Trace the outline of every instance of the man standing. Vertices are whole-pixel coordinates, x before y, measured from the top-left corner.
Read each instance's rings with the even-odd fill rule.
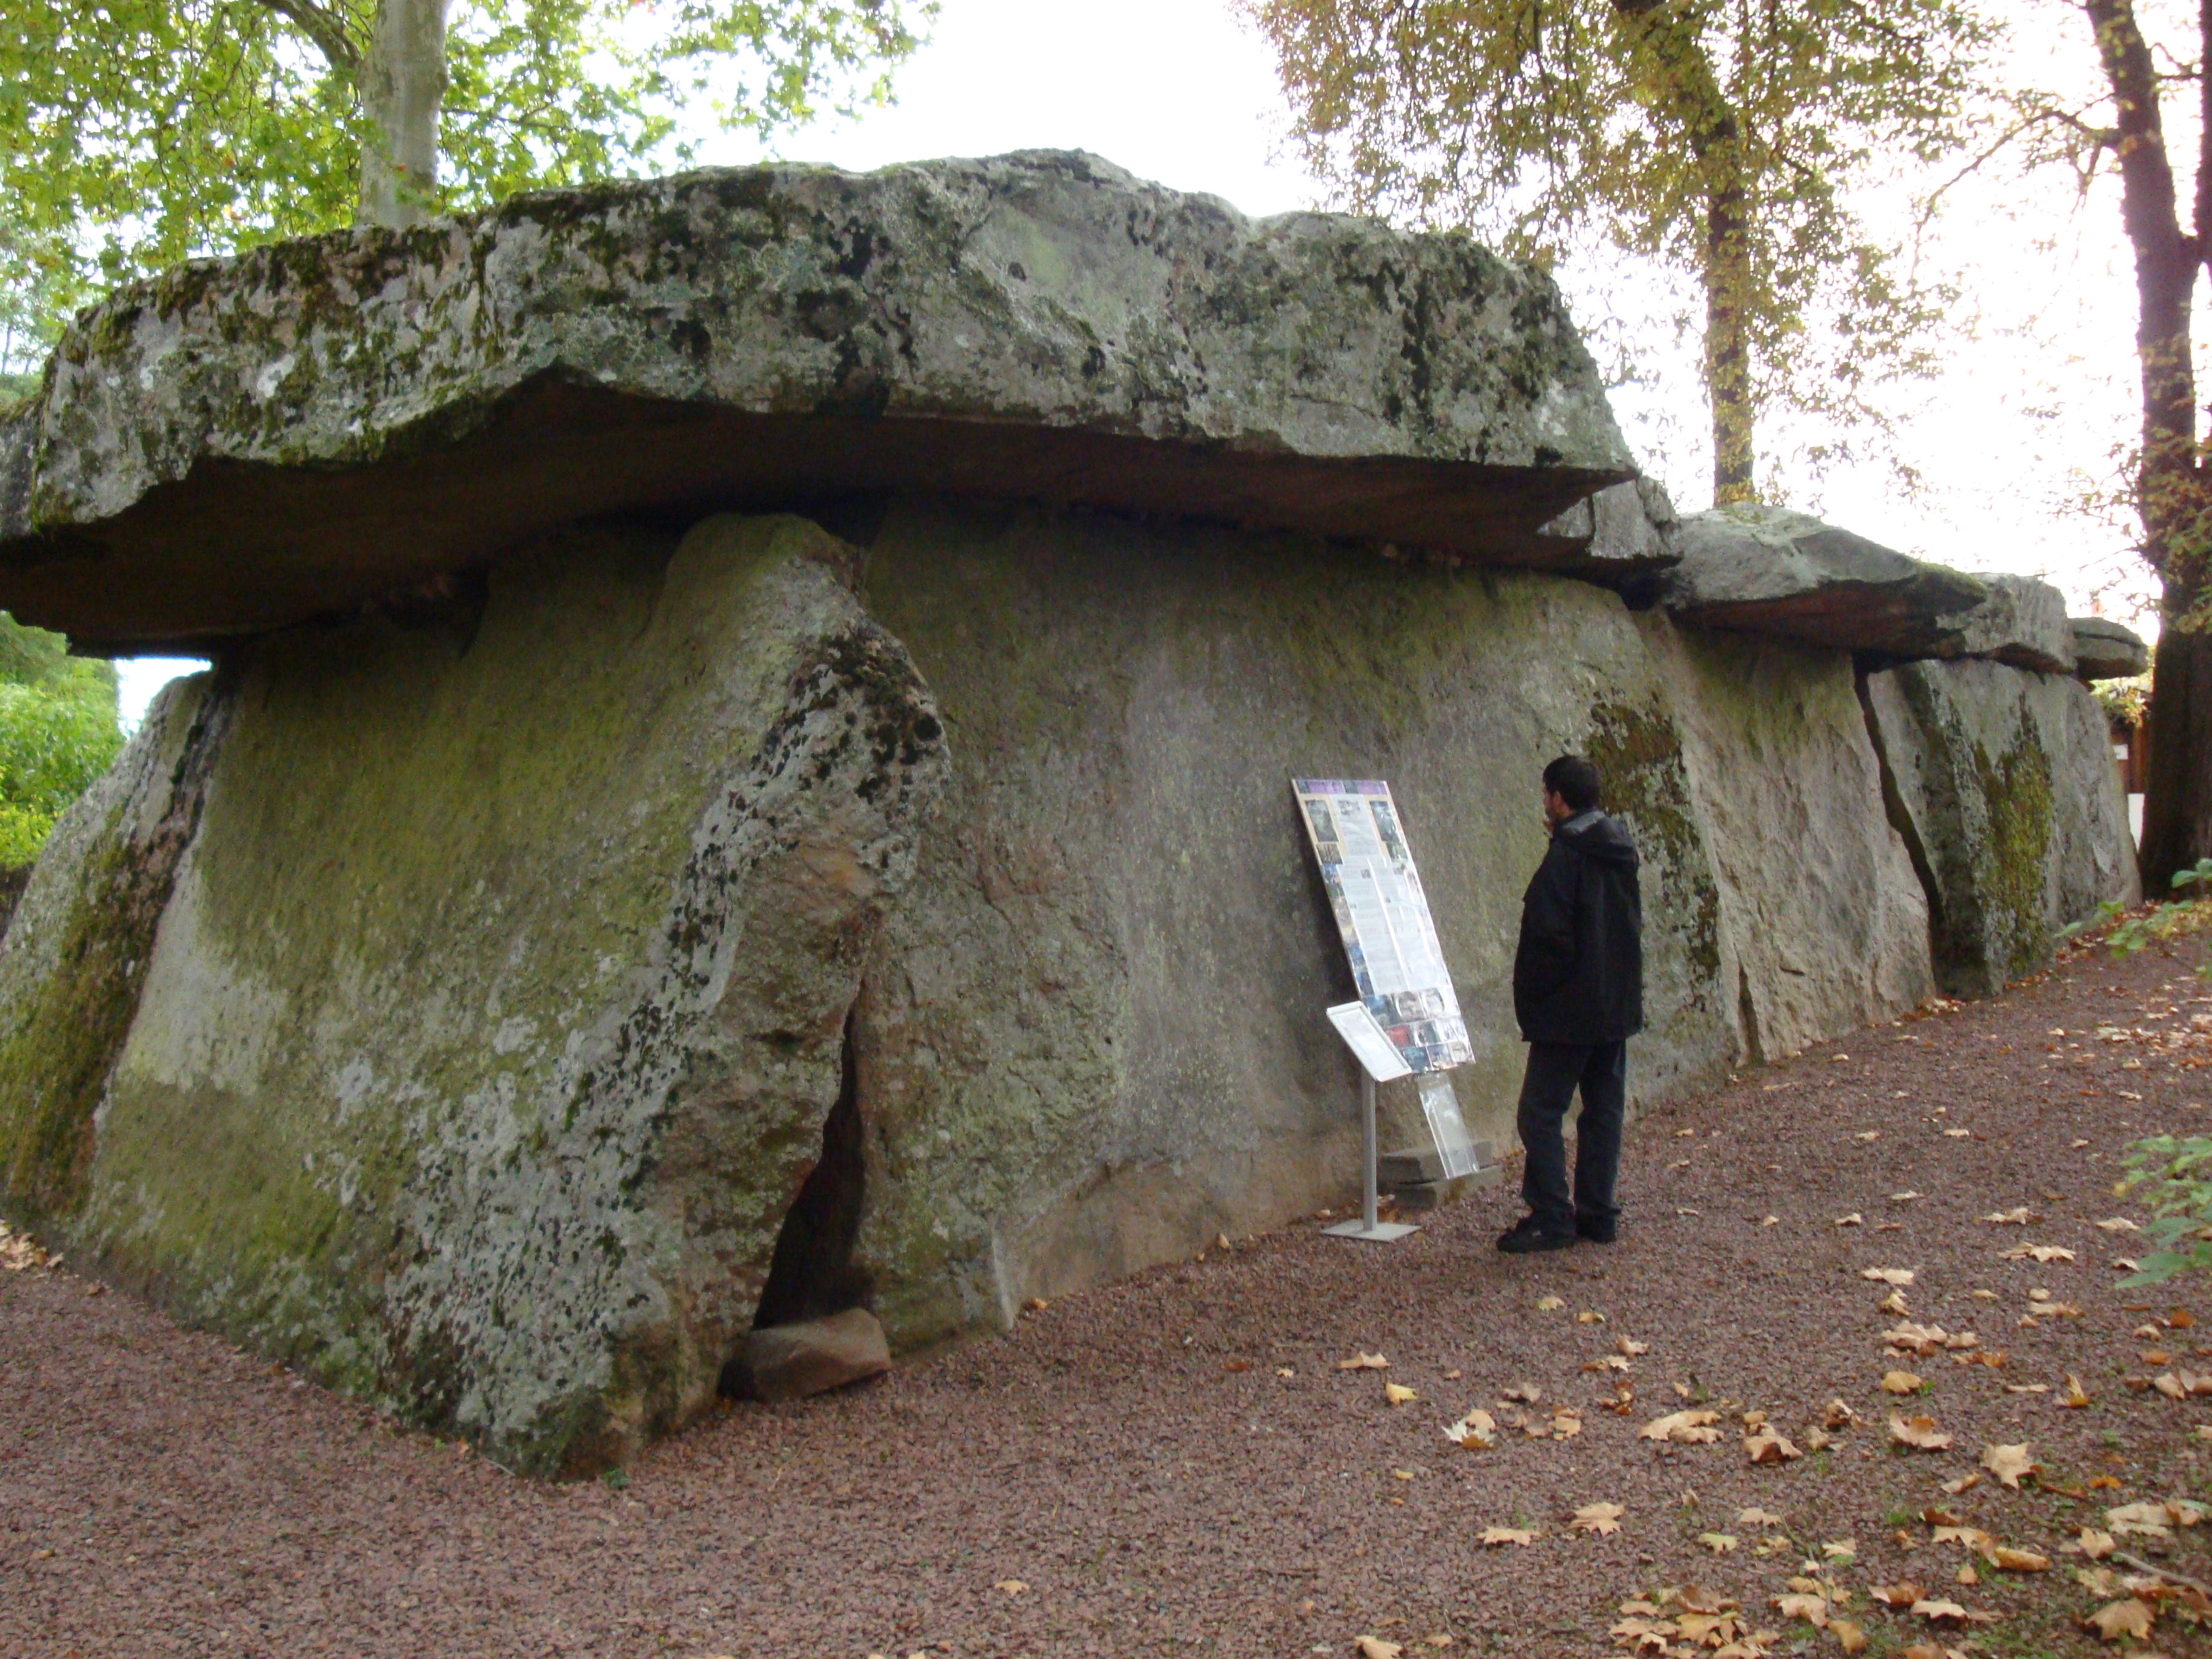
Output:
[[[1615,1239],[1618,1213],[1614,1194],[1625,1109],[1626,1039],[1643,1028],[1638,851],[1625,828],[1599,810],[1600,775],[1589,760],[1570,756],[1553,760],[1542,773],[1550,848],[1526,893],[1513,978],[1516,1015],[1529,1053],[1516,1123],[1526,1156],[1522,1196],[1531,1212],[1497,1240],[1500,1250],[1521,1255]],[[1565,1112],[1578,1087],[1582,1097],[1574,1185],[1569,1191],[1562,1130]]]

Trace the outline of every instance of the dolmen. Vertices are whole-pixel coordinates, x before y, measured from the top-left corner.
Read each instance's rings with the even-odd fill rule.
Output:
[[[0,606],[98,652],[204,653],[55,834],[0,945],[0,1211],[177,1314],[542,1474],[601,1468],[742,1388],[776,1399],[878,1373],[900,1352],[1009,1322],[1022,1306],[1342,1202],[1358,1176],[1355,1073],[1321,1011],[1353,991],[1288,787],[1292,775],[1388,779],[1419,864],[1475,1053],[1451,1078],[1474,1133],[1505,1141],[1520,1063],[1508,981],[1519,894],[1541,850],[1537,771],[1562,750],[1590,755],[1644,850],[1649,1024],[1632,1062],[1638,1103],[1954,994],[1984,994],[2047,958],[2057,929],[2137,890],[2122,798],[2063,606],[2041,585],[1949,572],[1771,508],[1679,517],[1635,465],[1553,284],[1466,240],[1316,213],[1255,221],[1073,153],[844,171],[778,165],[520,197],[479,216],[284,243],[118,289],[64,334],[34,397],[0,419]]]

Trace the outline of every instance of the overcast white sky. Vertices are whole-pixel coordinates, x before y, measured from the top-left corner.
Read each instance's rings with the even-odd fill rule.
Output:
[[[2125,515],[2092,520],[2068,509],[2132,428],[2132,285],[2114,201],[2100,193],[2079,207],[2058,179],[2027,189],[2002,173],[1960,196],[1943,248],[1979,272],[1970,302],[1977,337],[1957,345],[1944,378],[1917,391],[1905,447],[1936,485],[1923,500],[1902,500],[1885,467],[1873,466],[1793,488],[1796,502],[1892,546],[1961,568],[2040,574],[2066,590],[2072,607],[2130,617],[2149,592],[2128,552]],[[1071,0],[945,0],[933,40],[899,73],[896,106],[783,136],[780,155],[866,169],[907,160],[1040,148],[1083,148],[1174,188],[1213,192],[1255,216],[1317,205],[1325,195],[1284,138],[1286,119],[1270,48],[1219,0],[1122,0],[1109,9]],[[1665,331],[1654,330],[1647,345],[1662,384],[1615,398],[1632,444],[1685,511],[1710,504],[1701,437],[1705,415],[1691,363]],[[2062,81],[2094,73],[2079,8],[2054,0],[2024,0],[2045,33],[2031,47]],[[1650,275],[1628,269],[1562,272],[1571,296],[1634,292]],[[125,711],[131,718],[178,665],[151,660],[124,665]],[[711,161],[750,161],[759,152],[726,139]]]

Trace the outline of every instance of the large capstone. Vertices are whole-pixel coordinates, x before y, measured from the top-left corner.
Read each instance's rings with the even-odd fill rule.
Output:
[[[364,228],[189,265],[114,294],[64,335],[38,399],[0,427],[0,608],[105,648],[175,647],[274,628],[441,581],[562,524],[611,511],[776,505],[902,489],[1184,515],[1429,549],[1481,562],[1587,563],[1589,534],[1534,532],[1595,489],[1634,474],[1595,370],[1548,279],[1458,236],[1404,234],[1373,221],[1306,213],[1251,222],[1215,198],[1174,193],[1079,153],[1029,152],[988,161],[928,162],[867,174],[778,165],[518,197],[484,214],[398,232]],[[1654,545],[1612,567],[1670,558]]]
[[[1985,996],[2048,962],[2059,930],[2094,918],[2100,903],[2137,902],[2142,890],[2134,845],[2104,716],[2083,684],[2070,677],[2024,672],[1990,661],[1918,662],[1869,676],[1864,684],[1869,721],[1887,764],[1893,815],[1929,892],[1936,973],[1953,994]]]
[[[2138,634],[2123,624],[2101,617],[2075,617],[2069,621],[2075,654],[2075,673],[2085,681],[2133,678],[2148,672],[2151,661],[2148,646]]]

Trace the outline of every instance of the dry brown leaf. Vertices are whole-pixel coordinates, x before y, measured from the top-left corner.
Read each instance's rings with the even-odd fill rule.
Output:
[[[1784,1517],[1778,1514],[1755,1507],[1742,1510],[1736,1519],[1739,1525],[1757,1527],[1777,1528],[1785,1524]]]
[[[1978,1461],[1981,1467],[1995,1475],[2003,1486],[2013,1490],[2019,1490],[2021,1478],[2033,1471],[2036,1467],[2026,1444],[1994,1444],[1985,1445]]]
[[[1496,1421],[1488,1412],[1473,1408],[1460,1420],[1443,1428],[1444,1436],[1466,1450],[1489,1449],[1496,1444]]]
[[[1583,1310],[1577,1315],[1577,1324],[1601,1324],[1606,1322],[1605,1314],[1593,1310]]]
[[[1574,1530],[1608,1536],[1618,1531],[1620,1518],[1626,1512],[1622,1505],[1607,1502],[1599,1502],[1583,1506],[1575,1511],[1570,1522]]]
[[[1737,1548],[1739,1540],[1734,1535],[1714,1532],[1706,1532],[1697,1535],[1696,1542],[1717,1554],[1732,1552]]]
[[[1861,1653],[1867,1645],[1867,1638],[1861,1626],[1851,1620],[1832,1620],[1828,1626],[1830,1632],[1837,1640],[1843,1652],[1848,1656]]]
[[[1889,1267],[1869,1267],[1862,1270],[1860,1276],[1864,1279],[1881,1282],[1897,1287],[1911,1286],[1914,1280],[1914,1270]]]
[[[2070,1409],[2080,1409],[2090,1404],[2090,1397],[2086,1394],[2077,1376],[2069,1373],[2066,1378],[2065,1389],[2059,1403],[2064,1407]]]
[[[1960,1495],[1979,1483],[1983,1476],[1978,1472],[1970,1472],[1941,1483],[1941,1489],[1953,1496]]]
[[[2064,1247],[2023,1243],[2000,1253],[2001,1259],[2014,1260],[2032,1259],[2039,1263],[2056,1261],[2071,1262],[2075,1260],[2075,1251]]]
[[[1839,1227],[1850,1226],[1859,1226],[1863,1224],[1863,1216],[1858,1212],[1851,1213],[1835,1218],[1834,1224]]]
[[[2141,1231],[2137,1224],[2126,1218],[2116,1217],[2098,1221],[2093,1224],[2100,1229],[2110,1232],[2135,1231]]]
[[[1832,1399],[1823,1409],[1821,1419],[1822,1426],[1833,1430],[1844,1429],[1856,1420],[1856,1413],[1839,1397]]]
[[[1387,1369],[1389,1363],[1386,1358],[1379,1353],[1370,1354],[1357,1351],[1352,1358],[1337,1362],[1337,1369],[1345,1371],[1364,1369],[1380,1370]]]
[[[2139,1599],[2131,1597],[2111,1603],[2088,1616],[2083,1622],[2096,1631],[2103,1641],[2114,1642],[2127,1638],[2148,1641],[2155,1616],[2154,1608]]]
[[[1712,1443],[1720,1438],[1720,1430],[1711,1426],[1718,1421],[1717,1413],[1709,1410],[1692,1409],[1676,1412],[1652,1420],[1638,1430],[1638,1437],[1660,1441],[1672,1441],[1680,1443]]]
[[[2095,1528],[2082,1527],[2073,1548],[2090,1560],[2100,1561],[2111,1555],[2117,1547],[2117,1540],[2110,1534]]]
[[[1502,1391],[1501,1396],[1504,1400],[1534,1405],[1542,1399],[1542,1391],[1539,1386],[1523,1382],[1510,1386]]]
[[[2021,1206],[2009,1211],[1994,1212],[1978,1218],[1982,1222],[2002,1224],[2026,1224],[2031,1220],[2031,1213],[2027,1206]]]
[[[994,1588],[1010,1596],[1017,1596],[1028,1592],[1030,1587],[1023,1581],[1011,1578],[996,1582]]]
[[[2160,1375],[2154,1379],[2152,1386],[2163,1395],[2176,1400],[2185,1399],[2190,1390],[2172,1371]]]
[[[1909,1583],[1900,1583],[1893,1585],[1875,1585],[1869,1589],[1869,1595],[1890,1607],[1908,1607],[1920,1598],[1923,1592],[1920,1586]]]
[[[1363,1635],[1357,1639],[1357,1646],[1362,1659],[1400,1659],[1403,1645],[1370,1636]]]
[[[1413,1389],[1393,1382],[1386,1382],[1384,1386],[1384,1398],[1389,1405],[1400,1406],[1414,1401],[1418,1396]]]
[[[2048,1557],[2033,1551],[2002,1546],[1999,1546],[1990,1552],[1990,1558],[1993,1565],[2001,1570],[2010,1571],[2039,1572],[2047,1571],[2051,1564]]]
[[[1632,1358],[1642,1355],[1649,1351],[1649,1344],[1635,1340],[1624,1335],[1616,1339],[1616,1349],[1621,1355]]]
[[[1963,1586],[1976,1586],[1980,1581],[1979,1575],[1970,1562],[1959,1567],[1955,1575],[1955,1582]]]
[[[1772,1605],[1783,1618],[1804,1620],[1818,1627],[1826,1626],[1829,1616],[1828,1602],[1823,1594],[1793,1591],[1772,1599]]]
[[[1913,1603],[1908,1612],[1936,1622],[1966,1623],[1968,1617],[1967,1609],[1957,1602],[1942,1599],[1924,1598]]]
[[[1893,1413],[1888,1419],[1890,1437],[1900,1443],[1920,1449],[1940,1450],[1951,1445],[1951,1436],[1938,1431],[1934,1418],[1924,1415],[1917,1415],[1909,1419]]]
[[[1555,1295],[1547,1295],[1539,1298],[1534,1305],[1538,1311],[1551,1311],[1564,1308],[1565,1304],[1563,1298]]]
[[[1956,1542],[1970,1552],[1983,1553],[1996,1547],[1996,1539],[1978,1528],[1966,1524],[1936,1526],[1933,1534],[1933,1541],[1936,1543]]]
[[[1537,1534],[1532,1529],[1523,1529],[1501,1526],[1492,1526],[1485,1528],[1480,1536],[1481,1545],[1493,1547],[1509,1546],[1526,1547],[1532,1544]]]
[[[2166,1504],[2153,1502],[2140,1502],[2106,1509],[2106,1527],[2116,1536],[2135,1535],[2160,1537],[2170,1535],[2173,1517]]]
[[[1803,1454],[1790,1441],[1770,1426],[1762,1425],[1753,1433],[1744,1437],[1743,1445],[1749,1460],[1755,1464],[1776,1464],[1801,1458]]]
[[[1877,1305],[1877,1311],[1901,1317],[1906,1316],[1908,1312],[1906,1299],[1901,1291],[1893,1291]]]
[[[1884,1373],[1878,1386],[1884,1391],[1899,1395],[1916,1394],[1923,1385],[1923,1379],[1915,1374],[1898,1370],[1893,1370]]]
[[[1618,1354],[1600,1356],[1579,1368],[1584,1372],[1627,1371],[1632,1368],[1628,1358]]]

